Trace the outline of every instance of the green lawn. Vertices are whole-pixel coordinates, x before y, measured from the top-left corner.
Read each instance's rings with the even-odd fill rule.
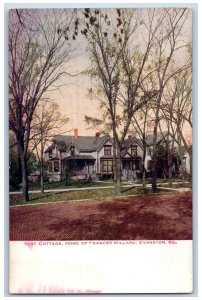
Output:
[[[30,199],[28,203],[29,204],[43,203],[50,202],[56,202],[61,201],[78,200],[89,199],[94,200],[102,198],[107,198],[115,196],[113,188],[106,189],[84,190],[77,191],[47,192],[45,194],[37,193],[30,193]],[[101,182],[86,182],[88,181],[71,182],[68,186],[63,182],[54,182],[45,184],[45,189],[49,189],[76,188],[101,187],[113,186],[113,180],[106,180]],[[122,182],[122,191],[121,195],[124,196],[130,195],[145,194],[152,192],[150,187],[145,190],[143,190],[141,186],[139,187],[123,187],[129,182]],[[23,204],[22,198],[22,194],[14,194],[9,196],[9,201],[11,206]],[[168,187],[168,183],[162,180],[158,180],[158,187]],[[39,190],[41,185],[37,184],[33,184],[29,186],[29,190]],[[174,181],[172,187],[173,188],[181,188],[182,184],[177,181]],[[191,188],[191,183],[185,183],[183,187],[187,187]],[[167,190],[162,190],[162,189],[158,192],[168,193],[173,191]],[[140,184],[143,182],[135,181]]]
[[[113,180],[111,180],[107,179],[109,180],[104,180],[97,182],[92,182],[84,180],[76,181],[78,182],[72,181],[70,181],[66,186],[64,181],[56,182],[45,182],[44,184],[44,188],[45,190],[54,189],[59,189],[76,188],[95,187],[113,186]],[[40,183],[38,182],[36,183],[29,183],[29,189],[30,191],[35,190],[40,190]],[[166,183],[169,181],[166,179],[157,179],[157,183],[160,184]],[[173,184],[179,183],[182,180],[178,178],[177,178],[173,180]],[[142,184],[142,179],[138,179],[133,182],[136,184]],[[122,186],[130,184],[128,182],[123,180],[122,182]],[[149,177],[147,180],[147,184],[151,184],[151,180]],[[12,191],[13,191],[13,189],[9,189]]]
[[[52,202],[64,201],[75,200],[89,199],[94,200],[102,198],[105,198],[114,197],[114,190],[112,189],[100,189],[96,190],[91,190],[75,191],[69,192],[47,193],[43,194],[39,193],[35,194],[30,194],[30,199],[28,203],[29,204]],[[145,194],[145,191],[142,190],[142,188],[137,187],[133,187],[129,188],[124,188],[121,194],[123,196],[130,195]],[[11,206],[15,205],[19,205],[23,203],[22,200],[22,194],[13,194],[15,195],[10,195],[10,204]],[[152,189],[147,189],[146,193],[150,193]]]
[[[84,180],[81,180],[76,182],[74,181],[69,182],[66,186],[64,181],[56,182],[45,182],[44,185],[44,189],[59,189],[76,188],[95,187],[100,187],[113,185],[113,180],[105,180],[97,182],[93,182]],[[40,188],[40,183],[30,183],[29,186],[29,190],[39,190]],[[126,184],[129,182],[124,181],[121,183]]]
[[[73,188],[92,187],[107,186],[112,185],[114,184],[113,180],[104,180],[96,182],[92,182],[84,180],[81,180],[77,182],[73,181],[69,182],[66,186],[64,181],[58,182],[45,182],[44,187],[46,189],[52,189],[69,188]],[[29,190],[36,190],[40,189],[40,183],[30,183],[29,186]],[[168,180],[166,179],[157,179],[157,183],[168,183]],[[133,182],[136,184],[142,184],[142,179],[138,179]],[[172,181],[174,184],[182,181],[180,180],[182,179],[176,179]],[[123,180],[122,183],[123,185],[127,185],[129,183],[128,182]],[[151,179],[147,179],[147,184],[151,184]]]

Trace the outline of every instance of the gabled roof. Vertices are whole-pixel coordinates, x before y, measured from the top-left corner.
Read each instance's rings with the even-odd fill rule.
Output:
[[[54,139],[55,142],[58,146],[58,150],[62,152],[66,150],[71,144],[75,145],[79,151],[88,152],[92,152],[98,150],[109,138],[111,139],[109,135],[101,136],[98,137],[94,136],[78,136],[78,138],[73,137],[75,136],[61,135],[56,135]],[[142,149],[143,145],[142,140],[135,137],[131,137],[133,138],[126,139],[123,144],[122,156],[123,155],[127,152],[127,151],[130,146],[134,143],[138,144]],[[146,140],[147,146],[152,146],[153,144],[153,134],[151,134],[146,136]],[[157,143],[161,142],[163,139],[168,133],[167,132],[157,133]],[[55,147],[54,142],[51,146],[46,149],[45,153],[49,152],[51,150]]]
[[[57,135],[54,139],[55,143],[59,145],[64,148],[64,144],[67,149],[69,146],[69,145],[73,144],[81,151],[92,152],[97,150],[109,137],[108,135],[103,136],[99,137],[93,136],[78,136],[78,138],[73,137],[75,136],[61,135]],[[44,152],[49,152],[47,151],[51,150],[51,145],[50,147]],[[60,151],[59,147],[58,148]]]
[[[139,139],[135,137],[131,137],[131,138],[126,139],[123,144],[122,147],[125,151],[126,150],[133,144],[138,144],[140,146],[142,144],[140,139]]]
[[[65,152],[67,148],[66,144],[57,144],[57,147],[60,152]],[[44,153],[48,153],[49,152],[55,148],[55,144],[53,142],[44,152]]]
[[[161,142],[168,134],[168,132],[166,131],[161,133],[157,133],[157,143]],[[146,142],[148,146],[152,146],[153,144],[153,134],[149,134],[151,135],[147,135],[146,138]]]
[[[52,144],[43,152],[46,153],[47,153],[53,149],[54,149],[55,145],[53,144]]]
[[[184,145],[178,146],[180,145],[176,146],[175,145],[174,149],[178,154],[178,151],[179,147],[182,153],[182,155],[185,155],[187,152],[187,150],[185,146]],[[190,145],[189,148],[191,151],[192,153],[192,145]]]
[[[131,137],[131,138],[125,140],[123,146],[122,156],[124,156],[127,152],[129,148],[132,144],[136,144],[143,148],[143,143],[141,139],[135,137]],[[151,134],[146,136],[146,142],[147,146],[152,146],[153,144],[153,134]],[[161,142],[163,139],[163,138],[167,136],[168,132],[157,133],[157,143]]]

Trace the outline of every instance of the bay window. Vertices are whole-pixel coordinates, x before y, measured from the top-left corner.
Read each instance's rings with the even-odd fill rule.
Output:
[[[113,161],[111,160],[102,160],[101,163],[101,171],[104,173],[113,173]]]

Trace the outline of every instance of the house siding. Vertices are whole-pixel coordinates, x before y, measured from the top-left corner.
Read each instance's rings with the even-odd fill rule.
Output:
[[[113,159],[113,142],[109,136],[104,136],[96,138],[94,137],[78,137],[78,140],[73,138],[70,136],[60,136],[60,139],[64,142],[64,147],[51,145],[45,153],[44,156],[46,162],[50,163],[51,160],[55,161],[58,157],[59,163],[59,168],[58,172],[49,172],[48,171],[49,175],[54,175],[58,178],[64,176],[64,164],[68,163],[72,160],[73,161],[74,159],[71,152],[71,145],[75,145],[75,152],[74,152],[76,164],[78,166],[78,171],[82,174],[99,174],[106,173],[102,168],[102,161],[105,161],[105,168],[108,174],[108,170],[112,175],[113,172],[110,161],[114,160]],[[135,138],[131,140],[126,140],[125,146],[122,150],[122,162],[121,160],[122,175],[126,178],[128,175],[128,173],[132,173],[133,177],[137,176],[137,171],[140,172],[142,166],[143,150],[140,142]],[[152,159],[147,148],[146,154],[145,165],[146,169],[148,169],[148,162]],[[111,155],[105,151],[105,146],[111,146]],[[136,154],[132,153],[132,146],[136,146],[137,150]],[[48,151],[52,151],[52,156],[49,155]],[[188,165],[188,158],[185,163]],[[60,140],[58,140],[58,145],[60,145]],[[67,148],[65,151],[65,144]],[[107,160],[110,164],[108,166]],[[153,146],[148,146],[151,148]],[[52,164],[54,165],[54,161]]]

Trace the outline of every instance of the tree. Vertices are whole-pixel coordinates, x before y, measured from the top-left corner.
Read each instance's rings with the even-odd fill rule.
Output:
[[[67,74],[65,67],[70,58],[71,48],[71,42],[64,40],[63,36],[67,31],[71,31],[72,24],[75,13],[75,9],[67,13],[63,10],[27,10],[21,9],[19,10],[10,10],[9,15],[9,129],[15,133],[20,158],[21,162],[23,198],[25,202],[29,200],[28,193],[27,168],[28,152],[28,147],[30,139],[31,125],[34,113],[39,101],[46,92],[55,90],[59,88],[59,80],[63,76]]]
[[[165,103],[163,109],[163,113],[166,119],[170,124],[171,131],[170,134],[172,138],[178,145],[178,151],[181,163],[183,161],[184,149],[186,150],[189,155],[190,159],[190,179],[192,176],[192,151],[189,140],[185,137],[185,127],[192,131],[192,82],[191,65],[190,61],[190,67],[173,77],[167,89],[167,94],[165,97]],[[181,164],[181,169],[183,180],[184,182],[185,173],[185,169],[182,163]]]
[[[163,18],[162,14],[158,21],[154,17],[153,10],[148,10],[146,16],[138,10],[126,9],[122,9],[112,10],[109,14],[104,10],[97,10],[85,9],[85,28],[81,31],[87,38],[92,67],[89,71],[90,76],[94,79],[99,92],[97,97],[100,107],[101,118],[97,119],[86,118],[87,122],[96,125],[104,124],[104,130],[112,130],[114,144],[113,147],[114,167],[115,189],[116,193],[120,193],[121,189],[121,149],[131,123],[134,113],[151,100],[157,92],[153,89],[146,93],[142,92],[141,87],[142,83],[153,70],[145,68],[151,59],[150,53],[154,43],[155,33]],[[139,47],[140,41],[140,37],[144,35],[145,38]]]
[[[150,83],[158,92],[153,110],[154,116],[153,141],[152,169],[152,189],[155,193],[157,186],[156,187],[157,173],[157,135],[160,121],[161,117],[161,110],[163,103],[164,96],[166,87],[172,78],[176,75],[181,73],[191,65],[182,59],[179,59],[179,54],[182,58],[184,56],[184,52],[189,46],[189,42],[182,38],[184,28],[186,23],[189,19],[189,10],[185,9],[173,8],[175,9],[164,9],[165,13],[165,17],[162,24],[155,33],[156,44],[153,50],[153,63],[156,67],[156,72],[153,73],[153,76],[147,78]]]
[[[44,169],[45,165],[44,156],[44,151],[46,146],[48,142],[52,142],[53,138],[56,134],[61,134],[65,132],[63,127],[69,120],[68,115],[63,115],[58,111],[59,105],[53,100],[47,100],[41,99],[34,114],[32,123],[30,141],[29,145],[32,150],[36,152],[38,160],[39,165],[40,173],[41,193],[44,193]]]
[[[147,142],[147,137],[148,129],[150,128],[152,120],[151,113],[151,108],[149,104],[147,104],[139,110],[133,115],[131,131],[136,133],[137,137],[141,140],[142,144],[143,155],[142,160],[142,164],[143,182],[142,180],[143,189],[146,189],[146,170],[147,166],[145,165],[146,163],[146,159],[147,149],[148,151],[150,150],[149,145]]]
[[[15,189],[13,190],[19,189],[21,181],[21,171],[19,161],[18,152],[15,146],[11,147],[9,147],[9,185],[10,189]],[[28,150],[27,170],[27,175],[29,175],[37,170],[37,159],[34,153],[32,153]]]

